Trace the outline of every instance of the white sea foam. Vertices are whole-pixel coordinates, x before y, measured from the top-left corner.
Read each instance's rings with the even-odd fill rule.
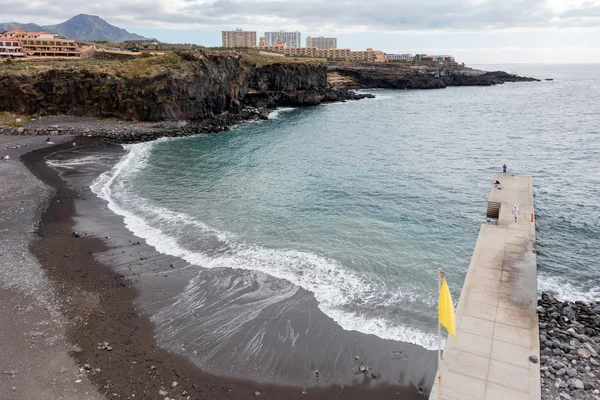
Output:
[[[313,293],[319,304],[319,308],[345,329],[376,335],[382,338],[414,343],[429,349],[437,348],[437,336],[408,327],[399,326],[382,318],[362,314],[356,311],[350,311],[354,299],[359,298],[366,303],[383,301],[387,294],[385,284],[374,277],[362,276],[346,268],[337,261],[306,252],[291,250],[276,250],[245,243],[231,233],[219,231],[186,215],[155,206],[129,191],[127,181],[145,166],[153,148],[159,141],[125,146],[128,153],[114,168],[98,177],[91,187],[95,194],[107,201],[110,209],[123,217],[126,227],[160,252],[178,257],[205,268],[230,268],[257,271],[288,281]],[[195,238],[216,238],[223,244],[217,255],[209,255],[199,251],[190,250],[180,243],[177,234],[183,230],[194,232]],[[403,293],[393,293],[394,298],[403,298]],[[405,300],[414,294],[407,293]]]
[[[538,275],[538,290],[541,292],[547,292],[554,293],[560,300],[567,301],[583,301],[587,302],[594,301],[600,301],[600,287],[597,287],[587,290],[575,287],[574,285],[559,277],[549,276],[542,274]]]
[[[95,164],[108,162],[114,158],[110,156],[102,155],[91,155],[77,158],[61,160],[57,159],[49,160],[46,161],[46,164],[52,167],[59,167],[64,168],[71,169],[77,166],[85,165],[90,164]]]
[[[280,118],[282,113],[293,111],[296,108],[288,107],[281,107],[271,112],[268,116],[269,119],[278,119]]]

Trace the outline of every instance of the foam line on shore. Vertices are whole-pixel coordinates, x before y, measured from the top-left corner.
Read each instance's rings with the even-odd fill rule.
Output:
[[[126,180],[132,177],[145,166],[154,147],[167,138],[154,142],[124,146],[128,152],[113,168],[96,179],[91,188],[97,195],[107,201],[109,209],[123,217],[127,228],[162,253],[178,257],[204,268],[231,268],[262,272],[271,276],[288,281],[313,293],[322,311],[336,321],[342,328],[376,335],[382,338],[418,344],[428,349],[437,349],[437,336],[411,327],[402,326],[384,318],[357,311],[353,304],[353,299],[359,298],[369,305],[391,296],[409,299],[414,295],[410,293],[386,293],[386,283],[373,277],[365,277],[347,269],[338,262],[315,254],[288,249],[272,249],[245,243],[231,233],[220,231],[190,217],[152,204],[127,190]],[[194,250],[190,250],[179,241],[183,231],[185,238],[194,238]],[[197,250],[205,242],[211,242],[211,254]]]
[[[538,289],[539,293],[553,293],[559,300],[566,301],[582,301],[587,302],[600,301],[600,287],[596,287],[586,291],[573,285],[560,277],[550,276],[539,274],[538,277]]]

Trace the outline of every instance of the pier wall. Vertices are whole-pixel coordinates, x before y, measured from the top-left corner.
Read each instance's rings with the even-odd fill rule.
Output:
[[[494,178],[501,182],[501,189],[491,188],[487,211],[498,216],[497,225],[487,224],[482,225],[467,273],[456,311],[456,339],[448,338],[443,353],[441,380],[436,380],[429,399],[484,400],[509,399],[514,400],[539,400],[541,396],[539,360],[539,338],[537,314],[537,269],[535,249],[536,240],[532,178],[499,174]],[[514,204],[520,209],[520,215],[516,223],[511,213]]]

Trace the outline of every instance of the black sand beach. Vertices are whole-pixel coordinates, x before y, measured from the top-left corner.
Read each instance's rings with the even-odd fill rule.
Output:
[[[55,196],[41,217],[39,236],[32,244],[32,248],[62,301],[60,311],[67,321],[67,340],[77,349],[71,353],[89,378],[107,398],[188,398],[245,398],[252,396],[271,398],[361,398],[365,397],[414,399],[425,398],[431,386],[435,369],[435,354],[418,346],[380,339],[374,336],[345,331],[318,310],[310,292],[300,291],[286,317],[294,321],[296,332],[306,328],[306,333],[295,338],[296,351],[277,338],[282,327],[276,309],[264,310],[264,319],[270,322],[263,327],[249,327],[249,333],[223,338],[220,351],[207,358],[201,356],[211,350],[198,333],[194,318],[202,319],[219,305],[189,311],[188,315],[169,320],[154,318],[156,310],[165,309],[189,279],[198,274],[198,269],[180,260],[159,254],[124,229],[121,218],[113,214],[89,191],[89,179],[111,166],[107,165],[94,169],[76,168],[62,173],[63,180],[57,171],[46,164],[46,157],[56,154],[63,159],[93,153],[113,154],[122,152],[122,148],[79,137],[76,151],[68,144],[50,147],[24,155],[22,159],[36,176],[55,189]],[[261,357],[247,357],[238,350],[254,329],[263,333]],[[204,291],[210,292],[212,279],[223,273],[235,275],[239,272],[226,269],[206,272]],[[165,340],[165,327],[193,335],[175,335]],[[280,355],[274,363],[267,355]],[[205,361],[200,370],[198,359]],[[193,353],[187,346],[197,346]]]

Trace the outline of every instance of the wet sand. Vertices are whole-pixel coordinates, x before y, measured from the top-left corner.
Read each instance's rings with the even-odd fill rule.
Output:
[[[52,194],[51,189],[36,178],[18,159],[21,154],[35,149],[49,147],[45,143],[46,137],[17,137],[0,136],[1,156],[9,154],[13,160],[0,162],[1,183],[0,188],[0,383],[0,400],[40,400],[44,399],[79,400],[84,399],[94,400],[103,398],[69,354],[73,349],[66,340],[67,319],[62,316],[59,310],[63,299],[58,296],[40,263],[30,251],[30,243],[37,235],[39,216]],[[18,143],[25,145],[19,149],[4,150],[5,143],[14,146]],[[54,138],[56,142],[70,141],[69,137]]]
[[[345,331],[318,309],[316,301],[310,293],[250,272],[227,269],[203,270],[178,259],[160,254],[127,231],[121,219],[89,191],[89,180],[111,166],[87,169],[79,167],[60,173],[46,165],[45,157],[60,152],[58,158],[80,157],[85,154],[117,154],[123,152],[120,147],[78,138],[78,150],[62,145],[30,153],[22,157],[30,169],[44,182],[56,189],[56,196],[42,216],[38,238],[32,248],[64,302],[61,312],[70,322],[67,332],[68,340],[79,349],[72,354],[80,365],[89,364],[89,377],[107,398],[161,398],[179,396],[194,398],[246,398],[260,391],[260,396],[268,398],[361,398],[365,397],[415,399],[426,398],[435,374],[435,354],[414,345],[380,339],[374,336]],[[214,332],[235,309],[227,309],[219,300],[223,282],[251,282],[266,278],[274,293],[293,289],[293,294],[258,311],[258,316],[241,324],[234,334],[220,337]],[[252,285],[231,293],[232,303],[243,301],[252,290]],[[194,307],[194,299],[199,293],[206,297],[201,307]],[[184,290],[194,278],[197,287],[192,292]],[[174,308],[173,304],[188,301],[187,307]],[[362,366],[370,367],[367,374],[360,371]],[[253,344],[252,351],[243,351]]]

